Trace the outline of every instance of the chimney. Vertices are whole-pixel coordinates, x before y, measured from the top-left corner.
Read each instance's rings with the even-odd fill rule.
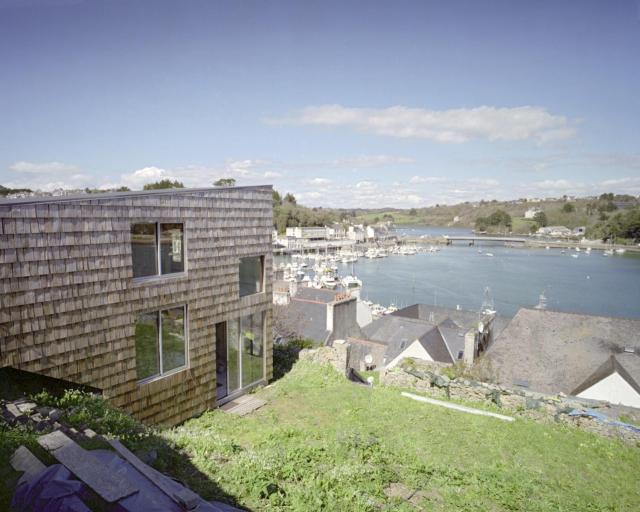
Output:
[[[477,329],[474,327],[467,332],[464,336],[464,346],[463,361],[466,366],[471,366],[473,363],[475,358],[476,346]]]

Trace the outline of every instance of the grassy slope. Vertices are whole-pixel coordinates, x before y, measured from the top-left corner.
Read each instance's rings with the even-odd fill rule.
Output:
[[[255,510],[376,510],[377,505],[390,510],[411,509],[408,505],[386,497],[382,490],[390,483],[397,482],[426,493],[421,508],[432,510],[576,510],[637,510],[640,494],[635,477],[640,470],[640,449],[557,425],[547,426],[524,420],[506,424],[491,418],[472,416],[414,402],[400,397],[397,390],[378,388],[372,390],[345,382],[332,370],[302,364],[271,388],[260,392],[270,403],[249,417],[237,418],[215,410],[163,435],[189,454],[191,463],[245,505]]]
[[[510,425],[491,418],[472,416],[419,403],[400,397],[398,391],[380,387],[370,389],[348,383],[331,368],[299,363],[290,374],[260,393],[269,403],[254,414],[241,418],[213,410],[174,429],[155,432],[143,429],[128,417],[97,400],[74,394],[54,406],[79,408],[65,420],[72,425],[87,425],[100,433],[118,436],[133,450],[156,450],[158,457],[154,465],[162,471],[183,481],[207,499],[218,499],[256,510],[417,510],[402,500],[387,497],[382,490],[396,481],[423,493],[418,509],[427,510],[626,511],[637,510],[640,494],[635,476],[640,472],[640,449],[558,425],[543,425],[520,419]],[[9,455],[23,442],[43,457],[33,434],[0,428],[0,510],[6,510],[18,475],[8,467]]]

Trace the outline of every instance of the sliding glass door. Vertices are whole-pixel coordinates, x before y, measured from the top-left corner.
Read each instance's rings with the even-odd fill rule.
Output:
[[[223,398],[264,379],[265,371],[264,324],[264,313],[259,313],[220,323],[216,325],[217,393],[217,399]]]

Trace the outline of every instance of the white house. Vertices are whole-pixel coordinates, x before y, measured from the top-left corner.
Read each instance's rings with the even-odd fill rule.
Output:
[[[526,219],[534,219],[536,214],[541,212],[542,211],[540,208],[534,207],[530,208],[525,212],[524,217]]]

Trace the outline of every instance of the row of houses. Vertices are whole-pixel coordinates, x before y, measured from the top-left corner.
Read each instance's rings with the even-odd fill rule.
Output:
[[[370,242],[387,238],[389,235],[389,224],[367,225],[345,225],[336,223],[330,226],[310,227],[287,227],[284,238],[279,236],[277,232],[274,232],[274,240],[289,249],[297,249],[319,243],[339,242],[348,241],[354,243]]]
[[[519,387],[545,393],[562,393],[634,407],[640,406],[640,320],[587,315],[523,308],[511,319],[498,315],[446,308],[425,304],[416,304],[374,320],[358,315],[358,304],[355,298],[338,297],[334,291],[301,289],[291,301],[289,332],[328,345],[337,339],[347,340],[351,346],[351,366],[357,370],[391,368],[407,357],[447,364],[463,363],[472,364],[480,358],[490,367],[496,382],[511,387]],[[334,308],[349,304],[336,315]],[[329,305],[335,312],[330,314]]]

